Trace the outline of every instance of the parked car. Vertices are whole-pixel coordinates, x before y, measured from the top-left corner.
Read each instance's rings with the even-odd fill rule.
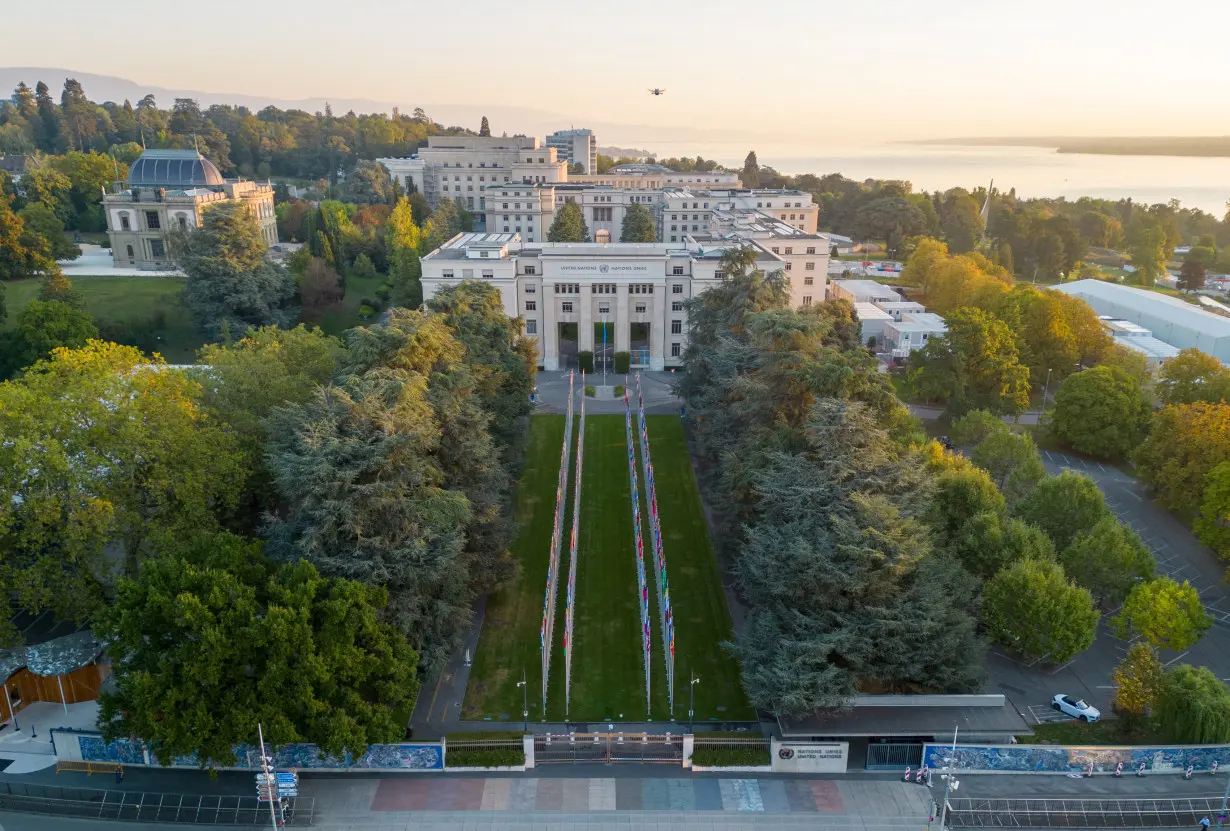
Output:
[[[1054,696],[1052,703],[1053,708],[1070,716],[1088,722],[1096,722],[1100,717],[1100,711],[1083,700],[1074,699],[1064,694],[1059,694]]]

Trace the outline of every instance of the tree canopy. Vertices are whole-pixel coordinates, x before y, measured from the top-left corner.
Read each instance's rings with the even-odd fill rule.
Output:
[[[1044,659],[1052,663],[1064,663],[1087,648],[1093,642],[1099,618],[1089,591],[1066,581],[1062,568],[1057,563],[1023,559],[1014,563],[987,582],[983,595],[983,618],[989,637],[1009,649],[1030,658]]]
[[[1056,394],[1051,426],[1057,437],[1080,452],[1103,458],[1122,458],[1137,447],[1146,434],[1151,420],[1152,408],[1136,379],[1117,367],[1101,366],[1079,372],[1064,379]]]
[[[621,229],[620,242],[636,242],[651,243],[656,241],[656,223],[652,214],[647,207],[639,203],[632,203],[626,207]]]
[[[549,242],[585,242],[590,240],[590,233],[583,216],[580,206],[573,202],[567,202],[556,211],[555,217],[548,231],[547,238]]]
[[[1139,478],[1152,487],[1160,504],[1189,516],[1196,516],[1202,506],[1208,475],[1220,462],[1230,461],[1230,405],[1196,402],[1169,406],[1156,413],[1154,426],[1148,437],[1135,453]]]
[[[1017,515],[1045,531],[1054,543],[1057,551],[1063,551],[1078,534],[1094,527],[1100,520],[1111,515],[1102,493],[1090,477],[1070,471],[1064,471],[1056,476],[1049,476],[1041,480],[1029,495],[1016,506]]]
[[[1156,707],[1157,718],[1173,741],[1186,744],[1223,744],[1230,741],[1230,688],[1208,668],[1181,664],[1166,672]]]
[[[961,307],[947,318],[948,331],[942,336],[930,339],[924,348],[913,353],[910,358],[909,381],[923,399],[946,402],[949,415],[959,416],[973,409],[986,409],[994,413],[1013,414],[1021,412],[1029,405],[1029,370],[1019,362],[1015,339],[1007,325],[979,309]]]
[[[1186,580],[1181,585],[1168,577],[1160,577],[1150,581],[1139,583],[1131,591],[1113,622],[1120,638],[1139,638],[1155,648],[1167,648],[1182,652],[1194,644],[1213,623],[1195,590]]]

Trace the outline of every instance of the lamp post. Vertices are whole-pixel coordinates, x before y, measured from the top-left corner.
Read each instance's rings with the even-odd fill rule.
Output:
[[[691,679],[689,685],[689,706],[688,710],[689,718],[689,731],[694,733],[694,688],[700,679],[694,675],[694,671],[691,671]]]
[[[603,328],[603,348],[602,353],[603,381],[602,385],[606,387],[606,380],[608,352],[607,348],[608,338],[607,334],[608,330],[608,324],[607,320],[609,311],[601,315]]]
[[[955,756],[958,728],[954,725],[954,734],[952,748],[945,767],[945,774],[946,784],[940,816],[940,831],[944,831],[949,804],[949,796],[951,792],[959,787],[959,782],[957,782],[952,772],[952,766]]]
[[[523,689],[523,732],[528,732],[528,708],[527,685],[524,666],[522,672],[522,680],[516,684]]]
[[[1218,829],[1222,828],[1225,821],[1228,804],[1230,801],[1230,775],[1227,775],[1227,782],[1217,820],[1217,825]]]
[[[1054,368],[1048,368],[1046,380],[1044,386],[1044,390],[1042,402],[1042,416],[1040,416],[1040,422],[1044,415],[1047,404],[1047,397],[1049,389],[1049,383],[1053,369]]]

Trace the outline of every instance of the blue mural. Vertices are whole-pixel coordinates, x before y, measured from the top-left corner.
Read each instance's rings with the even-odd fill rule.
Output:
[[[78,735],[78,741],[82,759],[86,761],[99,761],[116,762],[125,764],[144,765],[143,745],[139,741],[124,739],[109,743],[103,740],[101,736]]]
[[[373,745],[357,760],[347,753],[342,759],[322,754],[314,744],[291,744],[272,749],[273,765],[279,769],[351,769],[358,768],[384,770],[436,770],[444,768],[442,748],[439,744],[409,744]],[[142,743],[136,740],[123,740],[107,743],[99,735],[78,735],[78,740],[82,759],[89,761],[113,761],[136,765],[144,764]],[[234,748],[237,759],[233,767],[244,769],[260,768],[259,747],[242,743]],[[176,756],[172,761],[173,767],[200,767],[200,762],[196,755]]]
[[[933,769],[944,769],[952,756],[951,766],[960,770],[988,772],[1040,772],[1071,773],[1083,771],[1089,762],[1093,763],[1095,772],[1113,772],[1119,762],[1123,762],[1125,772],[1135,772],[1143,761],[1146,771],[1183,771],[1190,764],[1198,771],[1208,771],[1215,760],[1222,771],[1230,764],[1230,746],[1130,747],[1063,747],[1044,745],[957,745],[954,756],[951,745],[927,744],[924,750],[924,764]]]

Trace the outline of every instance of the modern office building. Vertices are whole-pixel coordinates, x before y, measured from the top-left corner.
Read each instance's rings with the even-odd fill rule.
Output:
[[[1230,318],[1201,309],[1178,298],[1156,292],[1090,279],[1084,279],[1055,286],[1056,290],[1082,298],[1101,316],[1131,322],[1151,332],[1152,336],[1178,349],[1196,348],[1225,363],[1230,363]]]
[[[495,186],[513,183],[554,183],[567,181],[567,162],[559,158],[556,148],[541,146],[537,137],[430,136],[427,145],[410,157],[376,159],[409,190],[417,190],[425,196],[432,207],[437,206],[441,199],[461,199],[466,208],[481,219],[486,214],[487,190]]]
[[[597,139],[590,129],[570,129],[555,132],[546,137],[546,146],[556,149],[558,157],[570,163],[583,165],[585,175],[597,173]]]
[[[114,265],[119,266],[157,269],[172,266],[168,236],[174,230],[188,231],[202,226],[204,211],[217,203],[236,200],[248,205],[259,223],[264,241],[271,246],[278,243],[273,189],[271,185],[239,180],[225,180],[214,165],[194,150],[146,150],[132,165],[123,188],[117,182],[112,193],[103,194],[103,202]]]
[[[907,358],[912,352],[922,348],[933,338],[941,336],[947,332],[946,322],[939,314],[925,312],[907,312],[898,317],[883,324],[882,343],[877,342],[877,351],[887,353],[894,359]],[[877,307],[886,312],[885,306],[891,304],[881,304]]]
[[[499,288],[507,315],[522,318],[526,335],[536,338],[541,367],[551,371],[575,365],[577,351],[593,351],[601,341],[594,336],[599,324],[610,324],[613,331],[613,352],[628,351],[634,366],[656,370],[681,364],[688,333],[684,302],[725,278],[720,269],[722,255],[733,246],[752,245],[757,253],[756,266],[767,272],[784,270],[784,260],[755,243],[738,241],[700,242],[689,237],[678,243],[547,243],[526,241],[517,233],[461,233],[422,259],[424,297],[431,298],[440,287],[471,279],[486,281]]]

